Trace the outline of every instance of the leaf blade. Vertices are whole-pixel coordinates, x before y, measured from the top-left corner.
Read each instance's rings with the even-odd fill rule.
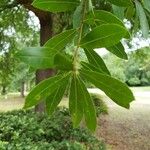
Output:
[[[67,30],[55,36],[46,42],[44,46],[46,47],[50,47],[52,49],[57,49],[57,51],[59,51],[63,49],[74,37],[77,31],[76,29],[69,29],[71,30]]]
[[[52,49],[45,47],[29,47],[25,48],[20,51],[16,54],[16,58],[17,57],[22,61],[34,68],[39,69],[44,69],[48,68],[53,67],[53,60],[56,53],[57,52],[53,49]]]
[[[124,25],[122,21],[114,15],[111,13],[107,11],[101,10],[98,10],[94,11],[94,15],[93,12],[88,14],[86,17],[85,22],[88,23],[92,24],[90,23],[94,24],[94,22],[97,23],[95,22],[100,22],[102,24],[109,24],[107,23],[111,24],[111,23],[120,25],[124,27]]]
[[[60,75],[52,77],[41,82],[30,92],[26,98],[26,99],[25,103],[24,108],[28,108],[33,106],[37,104],[43,99],[40,98],[44,98],[44,99],[46,98],[57,89],[57,87],[61,85],[63,80],[68,79],[70,75],[70,73],[69,73],[65,75]]]
[[[95,28],[82,39],[80,45],[83,48],[90,48],[90,49],[106,47],[115,45],[116,44],[124,37],[126,36],[127,32],[127,30],[121,26],[114,24],[105,24],[100,26],[99,26]]]
[[[42,10],[47,11],[54,12],[54,13],[58,12],[62,12],[74,10],[79,4],[80,1],[78,0],[34,0],[34,2],[32,4],[33,6]]]
[[[120,41],[119,43],[111,47],[106,47],[107,50],[114,54],[118,57],[126,60],[128,59],[128,57],[125,51],[124,47]]]
[[[127,7],[133,5],[132,1],[130,0],[108,0],[109,2],[115,5],[123,7]]]
[[[127,85],[123,83],[118,80],[111,77],[105,74],[103,74],[96,72],[84,70],[82,69],[80,73],[81,73],[81,75],[92,83],[97,87],[103,91],[104,91],[107,96],[111,98],[114,102],[123,107],[128,108],[130,107],[130,101],[131,103],[134,99],[133,93],[131,91],[127,86]]]
[[[71,116],[73,122],[73,126],[76,127],[78,126],[81,121],[83,117],[83,108],[82,103],[80,99],[80,94],[79,83],[76,76],[77,75],[73,75],[72,77],[70,90],[69,99],[69,108]]]
[[[100,69],[106,73],[110,75],[110,73],[105,64],[102,58],[93,50],[91,50],[87,48],[84,49],[84,50],[87,57],[90,63],[96,67]]]
[[[96,116],[96,114],[94,104],[90,96],[89,92],[88,92],[86,87],[85,86],[85,85],[80,77],[79,76],[78,80],[81,92],[80,93],[82,99],[84,104],[84,109],[83,107],[84,111],[84,115],[86,124],[89,130],[90,129],[92,132],[95,131],[97,123]]]
[[[51,95],[46,98],[46,109],[48,114],[51,115],[53,113],[60,102],[66,90],[68,83],[69,79],[67,79],[69,78],[65,79],[61,82],[63,82],[62,85],[59,86]]]
[[[71,59],[68,59],[70,58],[66,56],[66,55],[58,53],[58,54],[55,55],[54,60],[54,66],[58,69],[62,70],[69,71],[73,70],[73,63]]]
[[[140,2],[136,0],[135,4],[136,6],[136,10],[139,17],[141,29],[144,37],[147,38],[149,34],[149,26],[147,18],[143,8]]]

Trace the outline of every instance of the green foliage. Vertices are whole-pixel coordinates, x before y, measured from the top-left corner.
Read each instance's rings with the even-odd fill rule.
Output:
[[[120,58],[124,59],[128,59],[127,55],[125,51],[125,49],[121,42],[111,47],[106,47],[108,51],[109,51],[114,54]]]
[[[143,0],[144,7],[150,12],[150,5],[149,0]]]
[[[118,80],[113,78],[112,77],[101,73],[90,71],[89,71],[82,69],[81,71],[81,75],[96,86],[98,88],[105,92],[105,94],[109,97],[116,103],[121,106],[126,107],[124,108],[129,108],[129,103],[133,101],[134,97],[130,89],[124,84]]]
[[[141,29],[144,37],[147,38],[149,34],[149,26],[147,18],[144,10],[141,4],[138,0],[136,0],[136,4],[135,2],[136,6],[137,15],[139,16],[139,17]]]
[[[3,113],[0,114],[0,118],[1,122],[0,127],[0,149],[3,150],[7,149],[16,150],[23,150],[21,149],[28,150],[45,150],[49,149],[58,150],[83,150],[87,149],[92,150],[105,150],[105,144],[100,141],[90,134],[89,131],[83,128],[79,128],[73,129],[68,109],[64,108],[60,108],[50,117],[46,115],[42,114],[39,116],[32,111],[33,110],[23,111],[15,111],[11,112]]]
[[[38,47],[40,48],[34,47],[27,47],[29,48],[25,48],[18,53],[17,52],[16,57],[20,58],[22,61],[34,68],[40,69],[43,68],[43,69],[45,68],[52,67],[53,65],[53,59],[50,58],[53,58],[55,56],[56,52],[56,50],[45,47]],[[31,62],[32,60],[32,64]]]
[[[124,0],[126,1],[122,0],[107,0],[110,2],[115,5],[123,7],[127,7],[133,5],[132,0]]]
[[[93,65],[97,68],[108,74],[110,74],[109,71],[106,66],[103,60],[93,49],[89,50],[90,49],[84,49],[86,55],[88,59],[89,63]]]
[[[130,33],[123,24],[121,20],[123,20],[125,16],[133,23],[133,28],[130,30],[136,31],[136,27],[138,30],[139,24],[144,36],[147,37],[149,28],[149,15],[148,6],[145,10],[145,2],[135,1],[134,3],[130,0],[122,1],[109,0],[105,3],[100,2],[97,4],[103,4],[104,10],[94,10],[95,2],[83,0],[81,1],[63,0],[54,1],[50,0],[46,1],[36,0],[32,3],[37,8],[54,13],[59,12],[72,11],[73,16],[72,23],[68,30],[55,36],[51,39],[41,48],[37,48],[36,53],[40,53],[41,57],[50,55],[50,59],[49,62],[45,61],[43,65],[58,69],[58,75],[55,77],[44,81],[32,90],[26,100],[25,106],[30,107],[40,102],[40,98],[49,98],[53,100],[47,103],[47,107],[49,114],[52,114],[56,106],[60,101],[67,87],[70,94],[69,101],[69,108],[73,122],[75,127],[84,119],[88,128],[92,131],[96,129],[96,117],[93,103],[85,86],[85,82],[90,82],[102,90],[115,102],[122,107],[129,108],[130,104],[134,99],[134,97],[130,89],[123,83],[112,77],[111,76],[103,60],[94,50],[94,48],[101,48],[105,47],[106,49],[120,58],[127,59],[127,55],[121,41],[124,38],[130,38]],[[84,52],[89,62],[83,62],[80,56],[81,52]],[[48,50],[46,54],[40,50],[45,48]],[[30,65],[35,64],[34,60],[30,59]],[[64,85],[65,86],[61,94],[60,89]],[[143,83],[148,82],[143,78],[141,79]],[[40,63],[38,56],[36,62]],[[107,11],[108,10],[115,13],[113,14]],[[26,52],[27,53],[32,56],[32,53]],[[22,54],[21,57],[25,57]],[[49,106],[51,107],[49,111]],[[56,103],[52,102],[56,101]]]
[[[114,45],[118,43],[122,38],[126,36],[127,32],[127,30],[121,26],[120,26],[116,24],[106,24],[99,26],[95,28],[84,37],[83,38],[81,41],[81,45],[79,45],[83,48],[88,48],[92,49],[96,48],[109,47]]]
[[[46,11],[55,12],[61,12],[70,11],[76,8],[79,4],[79,0],[47,0],[49,1],[45,0],[35,0],[32,4],[33,6],[41,9]]]
[[[109,68],[111,75],[116,78],[122,81],[127,83],[130,86],[143,86],[150,85],[150,74],[149,76],[150,67],[149,63],[150,59],[150,54],[149,47],[147,47],[131,52],[128,53],[129,57],[128,61],[122,61],[121,59],[117,58],[111,54],[106,55],[104,58],[108,68]]]
[[[11,85],[15,85],[15,92],[19,87],[20,89],[20,85],[18,86],[20,78],[24,78],[25,78],[25,74],[27,69],[23,67],[21,72],[20,70],[20,74],[17,74],[17,69],[16,69],[19,65],[19,64],[15,56],[15,53],[20,50],[24,46],[34,46],[38,44],[39,38],[38,33],[39,35],[39,30],[37,26],[34,24],[31,25],[31,21],[32,23],[34,19],[33,15],[31,18],[31,16],[25,8],[21,6],[14,0],[8,1],[10,0],[1,0],[0,3],[0,88],[5,86],[8,93],[10,90],[14,90]],[[22,73],[22,77],[21,76]]]
[[[95,94],[91,94],[91,97],[93,101],[95,106],[96,112],[97,117],[98,117],[102,114],[108,114],[108,108],[106,104],[103,100],[103,97],[101,95]]]
[[[58,87],[61,87],[63,85],[65,86],[66,84],[64,83],[68,82],[70,74],[65,74],[67,75],[59,75],[45,80],[41,82],[30,92],[26,98],[26,100],[24,108],[32,107],[33,106],[37,104],[43,99],[40,98],[44,98],[42,97],[47,98],[50,94],[48,93],[55,94],[52,92],[57,91]],[[58,97],[53,97],[56,98]]]

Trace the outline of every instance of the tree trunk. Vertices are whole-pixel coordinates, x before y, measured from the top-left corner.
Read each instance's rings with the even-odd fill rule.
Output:
[[[2,85],[2,89],[1,94],[4,95],[6,94],[6,86],[4,85]]]
[[[40,9],[35,8],[31,5],[32,1],[33,0],[17,0],[18,4],[20,4],[24,6],[26,8],[34,13],[35,13],[35,14],[38,18],[40,22],[40,45],[43,46],[48,39],[52,37],[53,32],[52,31],[53,18],[51,13],[39,10]],[[51,76],[55,75],[55,70],[50,69],[47,69],[43,70],[37,70],[36,73],[36,84],[37,84],[41,81]],[[35,107],[35,111],[40,113],[44,112],[45,108],[44,102],[41,103]]]
[[[52,38],[52,18],[51,14],[47,14],[47,15],[40,18],[39,17],[40,23],[40,45],[43,46],[47,41],[51,36]],[[46,69],[42,70],[37,70],[36,73],[36,84],[37,84],[43,80],[51,76],[55,75],[55,70],[51,69]],[[36,112],[44,112],[45,108],[45,104],[46,103],[42,102],[36,106],[35,109]]]
[[[21,87],[20,91],[21,97],[23,97],[24,99],[25,95],[25,82],[23,81],[21,81]]]

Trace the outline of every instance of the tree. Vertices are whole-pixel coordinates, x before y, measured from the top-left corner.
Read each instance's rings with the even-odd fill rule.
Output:
[[[0,77],[2,89],[2,93],[5,94],[9,84],[11,83],[11,79],[16,66],[18,65],[18,62],[16,61],[15,54],[18,51],[24,46],[36,46],[38,42],[38,31],[39,29],[33,25],[32,26],[28,23],[32,21],[32,19],[27,10],[20,6],[10,2],[11,1],[2,1],[0,5],[0,48],[0,58],[1,56],[0,63],[0,72],[1,76]]]
[[[42,82],[35,87],[31,92],[26,99],[25,108],[27,108],[37,104],[41,102],[41,97],[45,97],[47,106],[48,113],[51,114],[60,101],[65,91],[66,87],[70,86],[70,97],[69,104],[71,116],[75,127],[79,124],[83,117],[84,116],[87,125],[90,130],[95,130],[96,126],[96,117],[94,108],[93,104],[84,84],[84,79],[86,79],[102,90],[114,101],[118,104],[124,107],[129,108],[129,104],[134,98],[131,91],[127,87],[126,85],[115,79],[111,77],[107,68],[102,59],[92,49],[97,48],[105,47],[111,52],[123,59],[127,59],[127,56],[124,50],[124,48],[120,41],[123,38],[129,38],[129,34],[121,20],[112,14],[107,11],[99,11],[93,10],[93,6],[91,1],[84,0],[80,2],[81,1],[75,0],[58,0],[57,3],[51,0],[47,1],[35,0],[32,5],[26,5],[31,3],[21,3],[30,9],[36,10],[33,7],[39,8],[34,12],[38,15],[39,9],[52,12],[59,12],[72,11],[76,9],[73,16],[73,25],[74,29],[67,30],[51,39],[42,47],[25,49],[18,54],[20,58],[27,56],[28,59],[23,59],[24,61],[37,69],[41,68],[45,69],[49,67],[58,69],[59,71],[57,76],[48,79]],[[140,15],[139,19],[141,24],[140,25],[142,29],[144,37],[147,37],[148,26],[148,22],[143,8],[140,2],[138,1],[133,2],[129,0],[125,1],[120,1],[108,0],[111,7],[116,15],[121,13],[116,12],[121,9],[123,14],[128,10],[134,7]],[[73,49],[71,49],[73,56],[69,56],[63,50],[63,54],[59,52],[64,49],[68,43],[73,44]],[[80,62],[79,51],[83,49],[90,63]],[[40,18],[41,12],[39,17],[42,25],[44,21],[45,30],[51,18],[46,11],[46,20],[42,21],[45,15]],[[119,6],[125,7],[122,10]],[[144,17],[144,21],[140,18]],[[82,101],[78,100],[82,98]],[[146,10],[149,11],[149,8]]]
[[[23,6],[27,9],[26,10],[32,11],[38,18],[40,23],[40,44],[41,46],[51,37],[55,34],[59,32],[68,26],[69,26],[69,21],[66,19],[68,15],[69,14],[64,13],[58,14],[55,15],[47,11],[43,11],[39,9],[35,8],[31,5],[32,1],[33,0],[12,0],[11,2],[8,0],[2,0],[2,4],[0,8],[0,12],[1,10],[2,12],[6,10],[8,11],[11,9],[15,9],[19,7]],[[36,70],[36,82],[37,84],[44,79],[50,76],[56,75],[55,74],[55,70],[46,68],[47,69],[45,69],[40,68]],[[37,105],[36,110],[36,111],[41,112],[43,112],[45,108],[44,109],[44,104],[39,104],[41,105]],[[56,25],[57,23],[57,27],[55,27]],[[64,19],[65,17],[65,21]]]

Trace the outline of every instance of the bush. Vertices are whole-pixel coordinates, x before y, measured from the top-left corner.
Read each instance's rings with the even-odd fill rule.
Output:
[[[141,84],[141,80],[140,82],[139,78],[135,77],[130,79],[127,81],[127,84],[130,86],[140,86]]]
[[[91,98],[93,99],[95,106],[97,117],[101,114],[108,114],[108,108],[106,104],[103,100],[102,96],[97,94],[91,94]]]
[[[58,110],[50,117],[44,114],[40,115],[35,114],[32,110],[25,111],[23,110],[4,113],[1,113],[0,116],[1,123],[0,124],[0,150],[54,150],[87,150],[85,149],[92,150],[105,150],[105,146],[104,143],[95,138],[89,131],[83,128],[79,128],[73,129],[73,127],[70,118],[68,109],[64,108],[58,108]]]

